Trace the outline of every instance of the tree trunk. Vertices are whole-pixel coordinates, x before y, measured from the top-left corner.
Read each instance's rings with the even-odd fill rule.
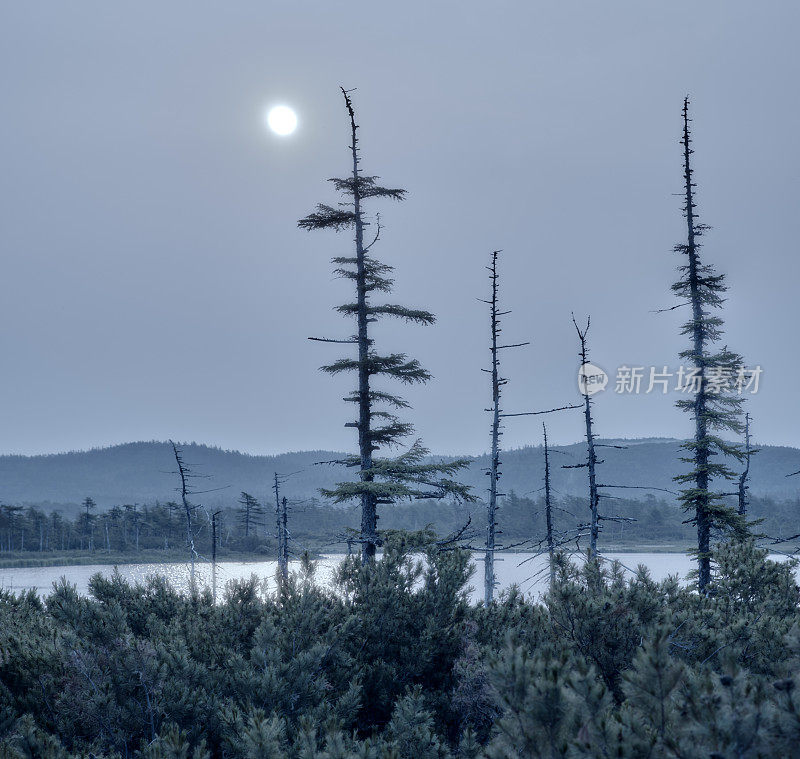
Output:
[[[745,517],[747,513],[747,493],[751,453],[750,440],[750,416],[748,412],[745,416],[745,468],[740,477],[738,483],[738,512],[741,516]]]
[[[373,482],[372,467],[373,445],[371,437],[371,414],[370,377],[368,367],[370,345],[368,325],[365,256],[363,236],[364,224],[362,215],[359,179],[360,175],[358,152],[357,126],[351,102],[347,94],[343,89],[351,124],[351,140],[353,192],[356,260],[358,371],[359,418],[358,422],[360,467],[360,479],[364,482]],[[361,493],[361,519],[362,563],[373,561],[376,555],[377,537],[377,505],[375,496],[370,493]]]
[[[281,523],[281,554],[279,560],[280,571],[284,586],[288,580],[288,565],[289,561],[288,542],[288,506],[286,497],[284,496],[281,501],[280,521]]]
[[[684,169],[687,230],[687,251],[689,262],[688,271],[693,322],[693,342],[694,364],[698,371],[699,383],[694,404],[695,430],[694,464],[695,470],[695,515],[698,543],[698,586],[701,592],[705,591],[710,581],[710,546],[709,483],[708,471],[709,455],[707,444],[705,364],[702,359],[705,355],[705,343],[703,325],[704,316],[699,288],[699,279],[692,177],[690,158],[691,153],[688,120],[688,103],[684,104]]]
[[[212,598],[215,603],[216,601],[217,592],[216,563],[217,531],[217,513],[213,513],[212,516]]]
[[[282,527],[282,520],[279,476],[277,472],[274,475],[274,483],[273,487],[275,494],[276,536],[278,543],[278,547],[277,556],[279,572],[280,577],[283,578],[282,563],[283,551],[283,543],[284,535]]]
[[[193,591],[195,587],[195,550],[193,538],[192,509],[188,499],[188,479],[189,471],[184,464],[181,454],[174,442],[170,441],[176,461],[181,482],[181,498],[186,520],[186,535],[190,561],[190,585]],[[135,526],[135,538],[137,553],[139,548],[139,539],[138,522]]]
[[[496,548],[496,521],[499,469],[500,401],[500,381],[498,369],[498,323],[499,317],[497,259],[498,251],[493,251],[491,264],[492,293],[490,305],[491,321],[491,348],[492,410],[490,482],[487,510],[487,533],[485,557],[484,599],[487,606],[492,602],[495,585],[494,556]]]
[[[545,506],[546,528],[546,539],[548,551],[549,565],[550,589],[552,589],[555,583],[555,566],[554,562],[555,546],[553,531],[552,514],[550,473],[549,452],[546,426],[543,422],[544,444],[545,480]]]
[[[597,546],[599,531],[599,494],[596,479],[596,469],[597,461],[593,430],[593,420],[591,412],[591,398],[588,390],[588,386],[585,382],[582,393],[584,400],[584,409],[585,431],[587,446],[587,463],[589,479],[589,501],[591,516],[589,558],[594,561],[597,557]],[[586,342],[587,335],[591,320],[587,320],[586,328],[582,331],[572,317],[580,340],[580,349],[581,367],[585,366],[589,363]]]

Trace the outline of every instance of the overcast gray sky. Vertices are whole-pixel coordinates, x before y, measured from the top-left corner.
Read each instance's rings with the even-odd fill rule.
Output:
[[[800,181],[798,54],[800,7],[796,2],[404,2],[78,2],[4,2],[0,7],[0,254],[2,258],[0,452],[35,453],[170,437],[255,452],[354,447],[343,396],[348,384],[317,372],[340,348],[307,342],[307,335],[348,336],[352,328],[331,309],[350,296],[346,283],[331,277],[329,258],[348,252],[349,234],[301,233],[295,222],[319,201],[335,201],[324,179],[347,172],[347,125],[338,86],[355,87],[365,169],[410,192],[406,203],[382,207],[386,230],[378,254],[397,267],[396,301],[435,311],[435,327],[385,326],[378,333],[384,347],[417,355],[436,377],[429,386],[408,393],[417,430],[433,451],[474,453],[487,448],[487,337],[485,265],[491,248],[501,248],[507,339],[533,345],[507,354],[507,411],[546,408],[576,399],[576,347],[570,312],[592,315],[591,346],[593,361],[613,374],[620,364],[678,367],[680,312],[650,313],[675,302],[669,291],[678,259],[671,246],[682,239],[680,109],[685,92],[692,95],[700,214],[711,226],[704,255],[728,275],[727,341],[764,372],[759,393],[749,402],[758,441],[798,445],[796,335]],[[683,436],[690,421],[673,407],[674,395],[616,395],[611,387],[596,400],[597,431],[604,436]],[[263,128],[263,108],[280,101],[296,109],[301,123],[292,138],[278,138]],[[539,419],[508,420],[505,446],[540,443]],[[550,419],[554,440],[579,440],[582,419],[573,413]]]

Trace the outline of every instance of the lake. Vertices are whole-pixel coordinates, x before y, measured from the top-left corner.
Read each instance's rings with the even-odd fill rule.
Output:
[[[114,567],[109,565],[72,566],[0,569],[0,587],[17,592],[32,589],[43,595],[48,594],[54,582],[63,576],[77,587],[79,593],[87,595],[89,578],[98,571],[106,577],[112,574]],[[497,556],[495,570],[499,591],[516,583],[525,593],[536,596],[544,590],[547,582],[546,556],[527,553],[508,553]],[[658,581],[672,574],[684,578],[694,565],[691,559],[684,553],[609,553],[604,556],[609,560],[618,560],[628,572],[633,572],[639,564],[647,566],[653,578]],[[189,565],[184,563],[121,564],[118,569],[122,576],[132,582],[145,580],[146,576],[155,574],[165,576],[174,588],[185,592],[189,585]],[[253,574],[265,581],[270,590],[275,589],[276,561],[233,562],[227,561],[217,564],[217,586],[221,591],[227,581],[248,578]],[[316,577],[321,584],[329,584],[334,567],[344,558],[341,554],[327,554],[318,559]],[[476,554],[475,571],[470,580],[472,601],[477,601],[483,597],[482,585],[483,563]],[[211,587],[211,564],[198,562],[195,569],[198,584],[202,587]],[[290,562],[290,570],[297,570],[299,562]]]

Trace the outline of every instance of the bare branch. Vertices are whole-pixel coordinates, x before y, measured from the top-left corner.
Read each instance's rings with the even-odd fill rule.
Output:
[[[548,414],[564,410],[577,409],[583,407],[579,404],[572,404],[565,406],[546,410],[530,412],[508,413],[503,413],[499,415],[502,417],[510,417],[534,415],[539,415]]]

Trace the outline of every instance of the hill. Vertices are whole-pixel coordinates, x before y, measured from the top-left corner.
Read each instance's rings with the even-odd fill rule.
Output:
[[[138,442],[86,451],[34,456],[0,455],[0,502],[69,508],[90,494],[101,508],[124,503],[163,501],[175,499],[175,465],[168,442]],[[330,486],[345,475],[342,468],[321,463],[342,455],[329,451],[290,452],[274,456],[255,456],[193,443],[182,446],[189,467],[204,478],[194,482],[197,491],[207,491],[197,498],[208,505],[231,505],[243,489],[263,499],[269,499],[273,472],[293,474],[285,486],[287,495],[297,500],[318,497],[318,488]],[[604,463],[598,468],[601,483],[675,490],[672,477],[687,467],[679,461],[679,441],[671,439],[605,440],[603,444],[627,447],[600,449]],[[785,476],[800,468],[800,449],[764,445],[753,459],[751,489],[754,495],[782,499],[795,497],[800,483]],[[536,493],[542,486],[543,448],[527,447],[504,452],[502,491],[522,495]],[[584,469],[563,469],[560,465],[580,463],[585,455],[582,443],[559,447],[553,457],[553,486],[560,495],[582,495],[586,489]],[[476,458],[463,478],[480,497],[486,486],[487,456]],[[647,494],[645,489],[632,492],[620,490],[618,495],[630,497]],[[654,490],[659,497],[670,499],[670,494]]]

